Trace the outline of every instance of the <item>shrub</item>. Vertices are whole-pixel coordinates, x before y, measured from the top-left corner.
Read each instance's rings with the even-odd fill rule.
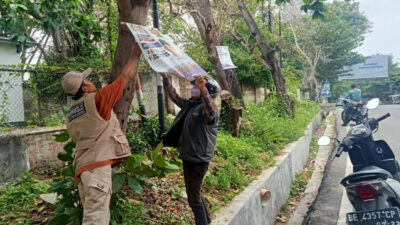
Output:
[[[244,112],[243,120],[242,135],[249,138],[260,147],[262,148],[262,151],[268,151],[275,152],[283,148],[288,143],[296,140],[304,134],[304,129],[310,122],[314,116],[320,109],[318,105],[310,101],[305,101],[297,102],[296,105],[295,118],[293,119],[284,113],[282,106],[275,96],[270,96],[262,105],[248,105],[246,110]]]
[[[151,116],[146,118],[148,119],[135,130],[130,127],[127,130],[126,135],[130,145],[132,154],[143,154],[148,151],[154,149],[161,141],[164,134],[161,134],[159,123],[158,116]],[[172,120],[167,117],[166,122],[166,132],[172,123]]]

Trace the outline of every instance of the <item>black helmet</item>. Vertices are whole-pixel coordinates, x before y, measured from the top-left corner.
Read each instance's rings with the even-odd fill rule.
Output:
[[[207,89],[210,95],[211,94],[217,94],[219,93],[221,89],[220,86],[216,80],[210,77],[206,77],[207,82],[206,85]]]

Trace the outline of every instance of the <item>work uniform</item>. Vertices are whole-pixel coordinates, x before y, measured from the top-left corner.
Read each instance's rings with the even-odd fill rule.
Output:
[[[102,89],[97,92],[88,94],[75,101],[68,112],[67,125],[67,129],[72,140],[76,143],[74,164],[75,174],[75,181],[78,185],[79,194],[83,205],[83,225],[108,225],[110,218],[110,211],[109,206],[112,189],[112,180],[111,165],[123,161],[123,159],[131,154],[128,142],[124,134],[121,129],[115,113],[113,112],[112,107],[118,99],[122,96],[122,92],[125,82],[119,78],[111,84]]]

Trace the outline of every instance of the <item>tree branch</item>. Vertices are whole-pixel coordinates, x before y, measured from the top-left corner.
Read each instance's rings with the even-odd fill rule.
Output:
[[[236,35],[231,31],[231,36],[243,46],[254,59],[268,68],[271,69],[271,68],[265,60],[256,54],[255,55],[254,50],[255,46],[251,48],[248,43],[249,42],[245,42],[243,39]]]
[[[289,19],[288,23],[289,21],[289,26],[291,30],[294,37],[295,45],[299,52],[305,57],[307,62],[308,62],[310,66],[313,66],[313,61],[311,59],[300,46],[298,42],[298,38],[296,33],[294,29],[291,21]]]

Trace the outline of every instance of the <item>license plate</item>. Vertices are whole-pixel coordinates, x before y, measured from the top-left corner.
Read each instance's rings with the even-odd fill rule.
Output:
[[[388,209],[369,211],[357,212],[347,213],[346,215],[346,219],[347,225],[400,225],[400,216],[399,209],[397,208],[386,208]]]

